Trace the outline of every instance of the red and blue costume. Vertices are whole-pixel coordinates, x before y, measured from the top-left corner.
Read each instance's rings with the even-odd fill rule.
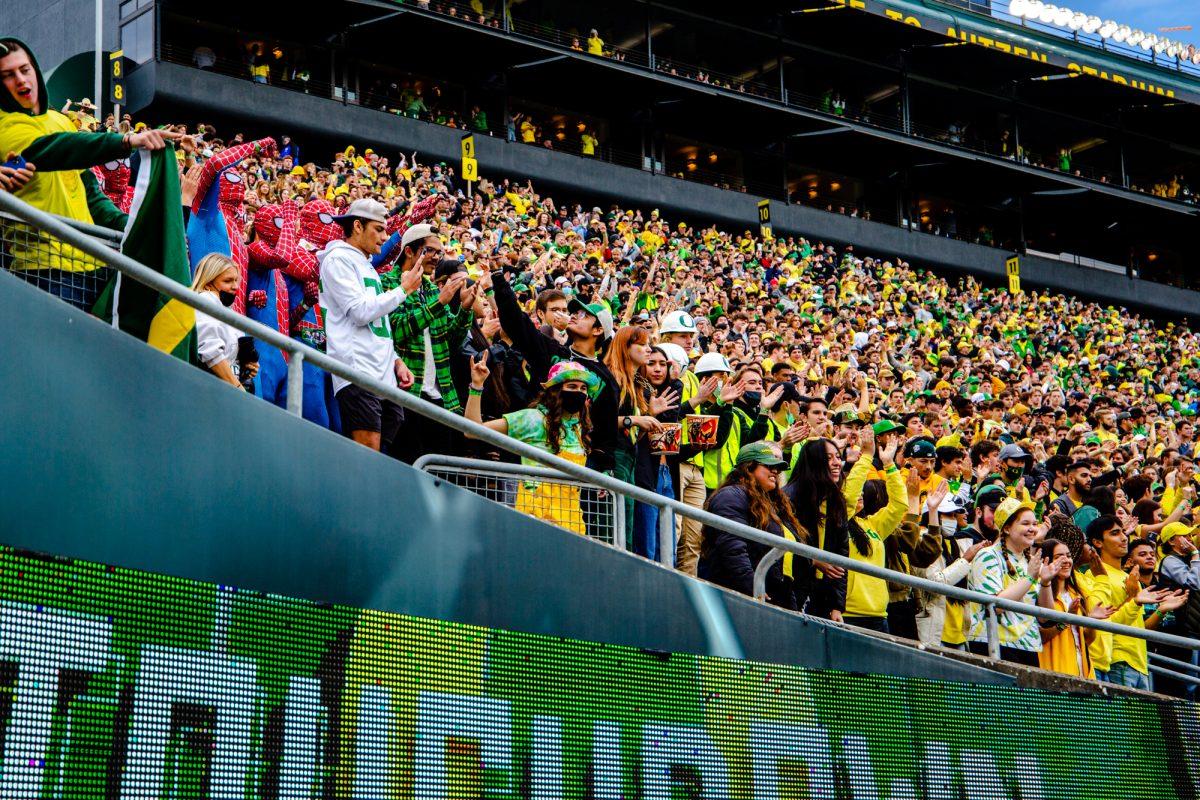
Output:
[[[288,335],[322,352],[325,348],[324,320],[317,302],[319,294],[319,262],[316,255],[331,241],[343,238],[341,227],[333,220],[335,208],[325,200],[316,200],[305,204],[299,212],[299,236],[280,235],[273,252],[284,289],[287,307]],[[303,365],[304,386],[303,395],[303,417],[334,430],[340,429],[336,404],[333,400],[331,380],[324,371],[306,361]],[[282,209],[296,208],[289,200]],[[252,243],[251,258],[255,256]]]
[[[202,168],[187,230],[190,262],[193,273],[202,257],[215,252],[228,256],[237,264],[242,277],[232,309],[245,314],[248,280],[248,254],[243,233],[246,221],[244,179],[237,166],[243,159],[260,152],[267,154],[273,153],[277,144],[269,137],[253,142],[240,144],[225,149],[205,161]]]
[[[129,212],[135,187],[131,185],[131,168],[128,158],[123,158],[92,167],[91,170],[97,179],[103,192],[118,209],[125,213]]]
[[[298,223],[299,213],[294,202],[288,201],[282,205],[272,204],[261,207],[255,214],[253,224],[254,237],[247,247],[248,264],[246,316],[285,335],[290,335],[288,292],[282,273],[287,262],[281,253],[294,247],[298,236]],[[262,341],[256,341],[260,366],[257,380],[259,392],[263,398],[281,407],[286,407],[287,358],[279,349]]]

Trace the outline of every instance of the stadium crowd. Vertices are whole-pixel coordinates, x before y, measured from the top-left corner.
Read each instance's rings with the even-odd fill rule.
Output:
[[[838,554],[1033,605],[1189,636],[1200,634],[1200,555],[1197,551],[1195,414],[1200,403],[1200,339],[1185,325],[1157,322],[1123,309],[1050,293],[1008,291],[796,236],[766,237],[668,218],[657,210],[557,203],[527,182],[485,178],[468,188],[448,165],[348,146],[326,165],[304,160],[290,138],[250,140],[203,125],[155,129],[110,118],[89,134],[43,103],[44,83],[19,44],[8,39],[0,56],[0,150],[25,159],[0,169],[0,186],[60,214],[120,228],[131,200],[131,151],[177,145],[195,290],[378,379],[531,445],[693,506]],[[768,603],[945,647],[987,652],[984,609],[788,554],[767,573]],[[512,456],[305,364],[304,417],[410,463],[426,452],[510,460]],[[1003,659],[1143,689],[1152,687],[1146,641],[1069,625],[1041,625],[1032,614],[998,613]],[[740,592],[751,593],[753,571],[768,549],[688,519],[675,519],[676,552],[658,552],[657,508],[627,502],[631,550]],[[286,365],[281,353],[202,313],[196,314],[200,366],[233,386],[286,407]],[[580,489],[521,481],[510,500],[516,508],[581,534],[598,525]],[[71,278],[103,267],[61,254],[57,262],[12,258],[8,268],[86,310],[96,301]],[[229,235],[228,252],[207,251],[194,225],[214,216]],[[1156,689],[1183,695],[1187,686],[1160,678]],[[1176,659],[1193,660],[1195,652],[1155,648]]]

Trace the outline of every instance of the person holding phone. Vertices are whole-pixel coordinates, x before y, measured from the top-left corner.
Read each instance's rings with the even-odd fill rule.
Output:
[[[0,159],[8,166],[0,169],[0,185],[42,211],[123,232],[128,218],[106,197],[90,167],[125,158],[139,148],[157,150],[183,138],[181,134],[169,131],[147,130],[136,133],[80,132],[66,115],[50,107],[45,80],[31,49],[18,38],[0,38]],[[111,271],[92,257],[48,237],[29,234],[9,245],[12,273],[90,313]]]
[[[251,337],[242,337],[237,329],[201,311],[196,311],[197,353],[202,365],[220,379],[240,389],[244,389],[258,372],[257,358],[248,361],[240,340]],[[240,272],[235,262],[223,254],[211,253],[200,260],[191,287],[212,305],[231,306],[239,288]]]
[[[453,355],[462,348],[474,321],[473,308],[477,290],[460,261],[445,258],[442,240],[429,223],[410,226],[403,234],[397,266],[382,276],[383,287],[388,290],[406,278],[416,283],[416,289],[389,315],[395,353],[413,375],[413,382],[406,387],[407,391],[455,413],[463,413],[463,404],[454,383],[451,365]],[[463,449],[462,436],[457,431],[417,415],[411,415],[397,436],[392,454],[409,464],[427,453],[458,455]]]

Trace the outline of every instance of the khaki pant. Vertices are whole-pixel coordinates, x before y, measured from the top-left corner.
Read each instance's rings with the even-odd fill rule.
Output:
[[[677,514],[675,519],[677,540],[676,568],[680,571],[695,576],[700,555],[702,539],[702,527],[700,522],[690,517],[685,517]],[[703,470],[694,464],[685,461],[680,464],[679,472],[680,480],[680,498],[683,503],[698,508],[703,508],[707,495]]]

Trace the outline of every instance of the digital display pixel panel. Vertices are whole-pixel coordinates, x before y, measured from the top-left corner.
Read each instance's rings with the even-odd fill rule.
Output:
[[[1199,726],[1193,705],[1124,698],[1080,697],[1031,690],[835,672],[658,652],[502,631],[330,605],[4,549],[0,561],[0,799],[331,798],[646,798],[898,798],[1140,798],[1194,797]]]

